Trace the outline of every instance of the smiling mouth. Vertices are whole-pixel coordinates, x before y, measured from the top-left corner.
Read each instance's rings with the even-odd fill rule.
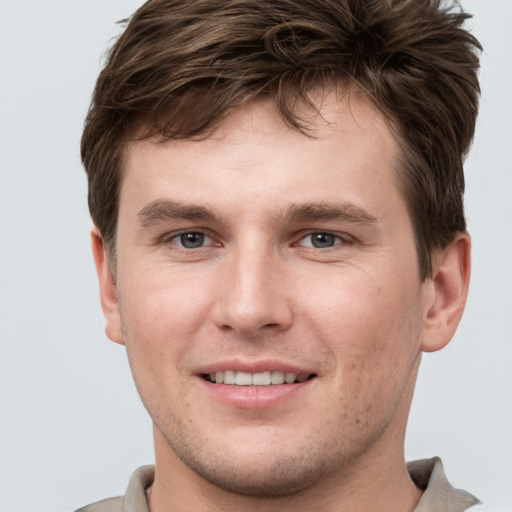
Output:
[[[300,383],[316,377],[316,374],[299,374],[290,372],[278,371],[269,371],[254,373],[230,370],[224,370],[209,374],[203,374],[202,377],[210,383],[241,386],[265,386]]]

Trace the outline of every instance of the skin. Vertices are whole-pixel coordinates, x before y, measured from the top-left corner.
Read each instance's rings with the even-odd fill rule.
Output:
[[[135,142],[126,149],[117,234],[117,274],[112,278],[98,231],[92,235],[108,338],[125,345],[137,388],[155,426],[156,476],[148,497],[152,511],[187,510],[344,510],[412,511],[421,495],[406,473],[403,450],[406,421],[422,351],[440,350],[451,339],[463,311],[469,278],[469,237],[461,232],[445,250],[435,255],[433,277],[421,282],[411,220],[397,184],[397,144],[379,110],[360,92],[336,99],[333,90],[322,99],[321,116],[313,117],[312,138],[288,129],[268,99],[255,102],[232,114],[214,134],[202,141]],[[252,388],[236,396],[228,389],[227,398],[201,376],[213,368],[261,370],[288,366],[316,376],[284,397],[261,396]],[[196,248],[183,247],[183,232],[201,242]]]

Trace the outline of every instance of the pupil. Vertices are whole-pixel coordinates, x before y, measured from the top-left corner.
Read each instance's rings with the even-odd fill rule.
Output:
[[[335,239],[334,235],[329,234],[325,233],[317,233],[312,236],[312,245],[317,248],[324,248],[331,247],[335,244]]]
[[[203,244],[204,240],[204,234],[200,233],[184,233],[180,235],[180,240],[184,248],[195,248],[199,247]]]

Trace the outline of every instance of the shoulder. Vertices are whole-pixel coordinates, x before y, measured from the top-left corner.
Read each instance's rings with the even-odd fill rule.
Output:
[[[154,478],[154,466],[142,466],[133,473],[128,484],[125,495],[106,499],[91,504],[74,511],[77,512],[122,512],[125,510],[135,510],[139,512],[149,512],[146,495],[146,490],[152,485]]]
[[[86,506],[79,509],[74,512],[123,512],[123,497],[114,497],[112,498],[108,498]]]

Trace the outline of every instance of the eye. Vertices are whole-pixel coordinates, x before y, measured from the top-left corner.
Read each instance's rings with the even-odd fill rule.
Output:
[[[310,247],[318,249],[325,249],[333,247],[333,246],[345,243],[349,243],[350,242],[341,238],[343,237],[327,232],[317,232],[309,234],[299,241],[298,245],[305,247]]]
[[[171,242],[185,249],[194,249],[202,247],[205,245],[209,245],[214,241],[204,233],[199,231],[189,231],[180,233],[172,237]]]

